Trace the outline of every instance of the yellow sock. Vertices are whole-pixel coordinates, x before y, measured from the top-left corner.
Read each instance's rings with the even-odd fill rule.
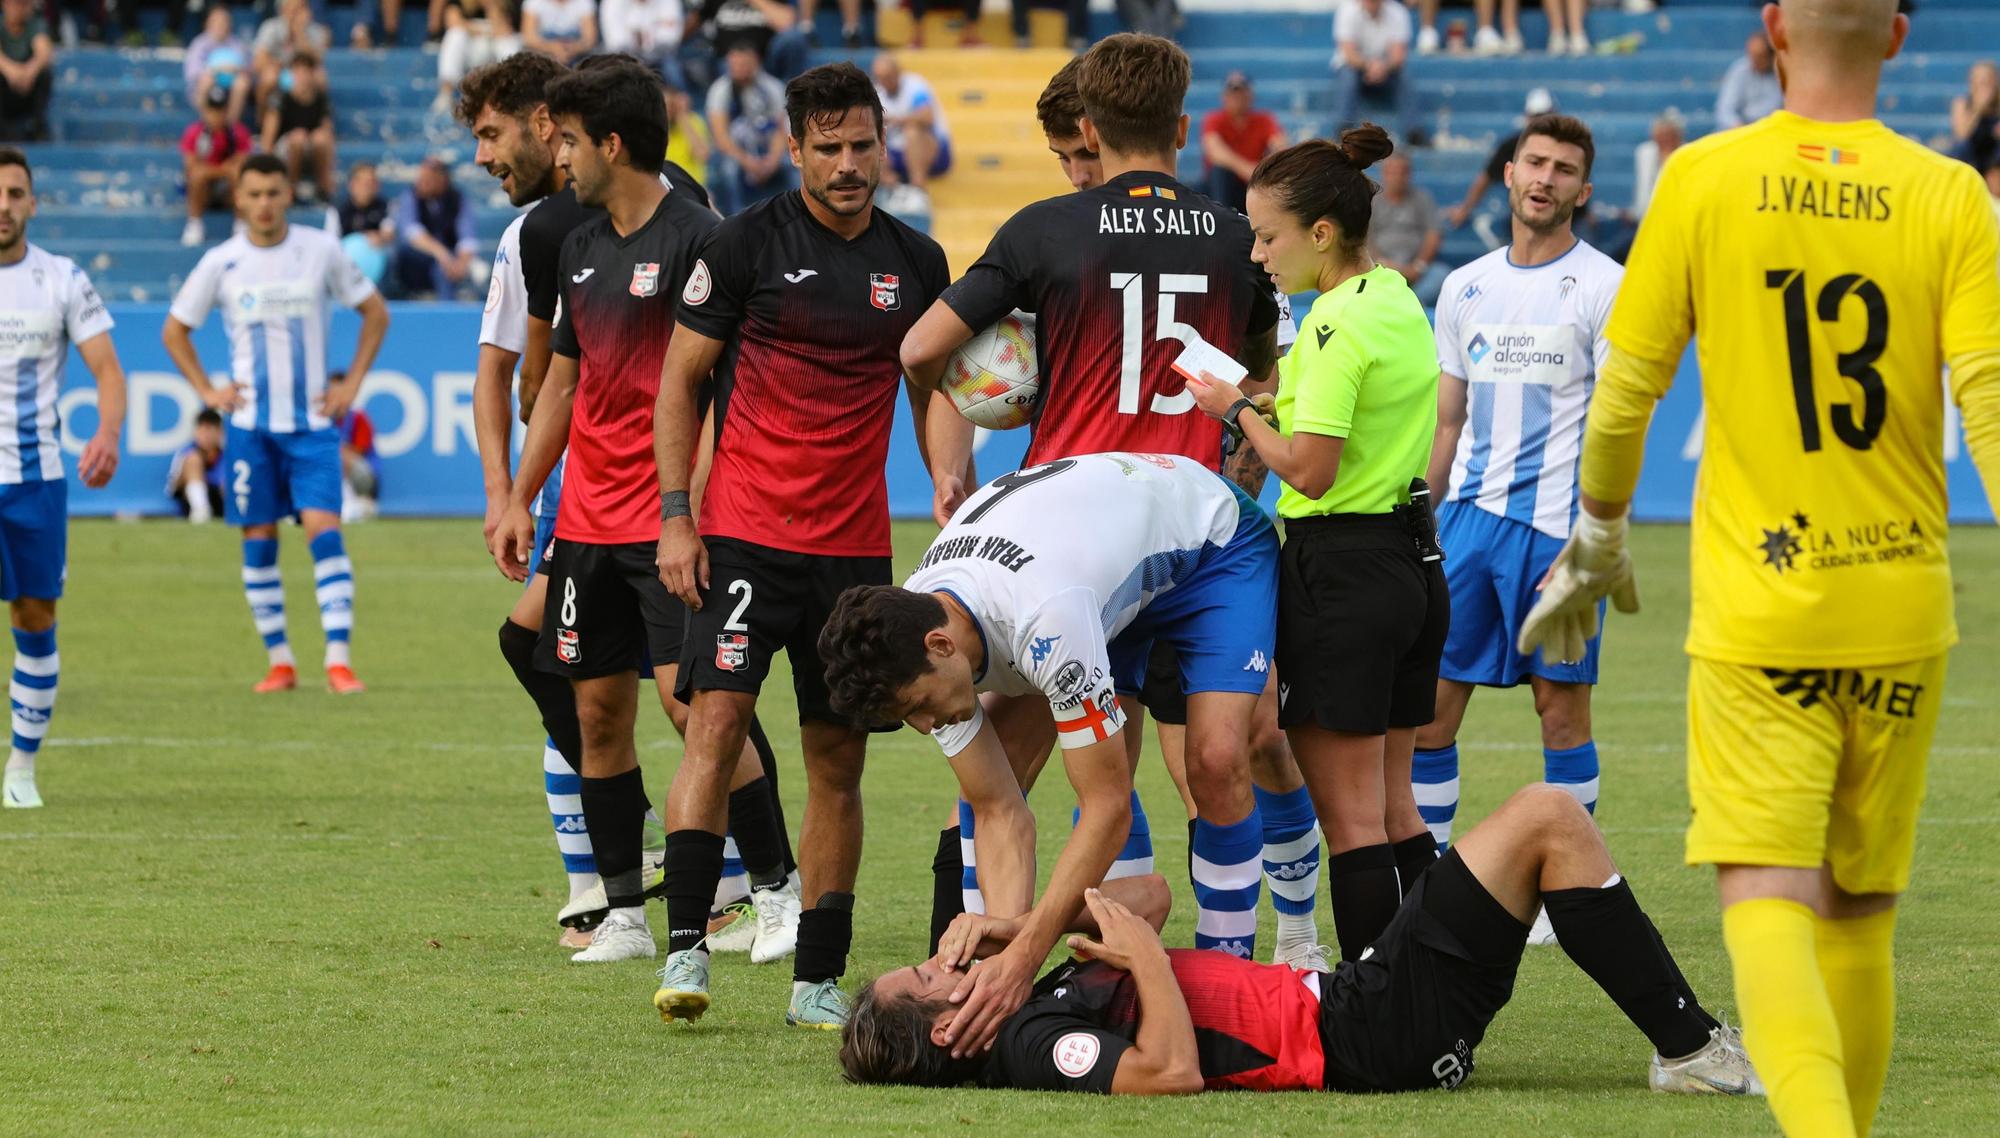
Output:
[[[1897,911],[1891,910],[1858,919],[1817,921],[1817,946],[1819,970],[1840,1029],[1845,1079],[1856,1134],[1865,1138],[1870,1132],[1889,1065],[1894,1032],[1895,998],[1893,939]]]
[[[1763,898],[1733,904],[1723,911],[1723,932],[1733,967],[1736,997],[1748,1052],[1767,1090],[1769,1104],[1784,1133],[1795,1138],[1851,1138],[1855,1133],[1843,1066],[1840,1028],[1817,964],[1817,920],[1810,908],[1790,900]]]

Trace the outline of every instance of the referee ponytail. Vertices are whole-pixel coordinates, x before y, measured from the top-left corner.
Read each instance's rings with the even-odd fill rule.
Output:
[[[1266,157],[1255,169],[1247,187],[1261,191],[1308,228],[1324,218],[1337,226],[1342,252],[1352,257],[1365,246],[1372,212],[1372,198],[1379,187],[1362,172],[1392,153],[1395,146],[1384,128],[1369,122],[1343,132],[1338,142],[1325,139],[1307,140]]]

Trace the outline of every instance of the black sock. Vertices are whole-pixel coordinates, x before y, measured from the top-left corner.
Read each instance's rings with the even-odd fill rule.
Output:
[[[610,909],[643,906],[643,878],[641,866],[644,818],[648,804],[641,773],[638,767],[610,778],[581,778],[581,800],[595,860],[606,891],[607,903]]]
[[[753,714],[749,725],[747,738],[760,759],[767,783],[778,836],[782,846],[784,870],[787,876],[798,869],[779,791],[779,774],[776,756],[758,718]]]
[[[754,889],[775,889],[784,885],[789,871],[785,861],[782,833],[771,806],[772,795],[766,779],[760,778],[730,792],[728,802],[728,822]]]
[[[794,981],[812,983],[837,979],[844,973],[846,958],[851,947],[853,893],[828,892],[821,895],[813,907],[800,913],[797,947],[794,965]]]
[[[722,870],[724,839],[719,835],[696,829],[684,829],[667,833],[662,891],[668,914],[668,952],[682,951],[700,946],[706,936],[710,907]]]
[[[577,716],[574,691],[569,681],[561,676],[536,669],[532,660],[540,634],[508,619],[503,621],[499,634],[500,650],[521,686],[536,704],[546,733],[572,768],[580,773],[582,756],[579,720]]]
[[[1652,1043],[1661,1057],[1680,1058],[1706,1046],[1713,1021],[1702,1011],[1646,914],[1641,910],[1629,886],[1623,879],[1609,888],[1576,888],[1543,893],[1542,901],[1564,952],[1603,989]]]
[[[1334,855],[1325,862],[1330,880],[1330,894],[1342,960],[1354,961],[1386,928],[1400,905],[1402,894],[1398,881],[1395,851],[1388,843],[1351,849]]]
[[[1199,818],[1188,818],[1187,823],[1188,845],[1187,863],[1189,880],[1192,884],[1193,876],[1194,838]]]
[[[1419,834],[1391,844],[1399,875],[1401,894],[1407,897],[1424,871],[1436,862],[1438,854],[1434,836],[1426,829]]]
[[[935,956],[942,936],[956,917],[963,912],[963,864],[961,846],[961,832],[957,824],[940,831],[938,844],[933,863],[933,894],[928,955]]]

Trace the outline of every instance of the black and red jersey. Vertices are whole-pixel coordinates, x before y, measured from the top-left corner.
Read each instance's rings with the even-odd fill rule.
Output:
[[[571,235],[585,224],[605,215],[601,207],[585,206],[577,201],[573,183],[531,206],[522,223],[519,239],[520,266],[527,294],[527,312],[530,317],[553,323],[558,309],[561,277],[558,272],[561,249]],[[706,208],[712,208],[706,190],[675,163],[664,162],[661,177],[672,193],[680,194]]]
[[[722,223],[707,240],[681,297],[678,319],[688,330],[726,343],[715,369],[716,448],[699,518],[699,532],[785,551],[832,556],[888,556],[891,552],[885,466],[901,378],[900,346],[905,334],[950,281],[946,257],[937,242],[877,208],[867,229],[850,241],[814,219],[799,191],[765,201]]]
[[[1325,1068],[1318,999],[1301,974],[1287,966],[1259,964],[1216,951],[1171,949],[1167,955],[1195,1028],[1200,1068],[1206,1088],[1270,1091],[1324,1089]],[[1028,1002],[1003,1024],[981,1076],[984,1086],[1110,1093],[1119,1059],[1136,1038],[1138,1026],[1137,990],[1131,974],[1104,964],[1071,960],[1038,981]]]
[[[604,214],[582,225],[564,244],[558,268],[562,306],[550,336],[553,353],[578,360],[578,376],[556,537],[603,545],[656,541],[659,533],[657,470],[653,450],[653,419],[662,362],[675,325],[676,297],[688,277],[701,242],[721,222],[704,204],[678,190],[667,193],[645,226],[621,237]]]
[[[1197,408],[1172,364],[1195,335],[1236,358],[1251,338],[1272,329],[1279,317],[1269,276],[1250,260],[1252,237],[1247,219],[1161,173],[1131,171],[1090,190],[1050,198],[1021,209],[1001,228],[980,260],[942,297],[971,329],[985,329],[1016,308],[1034,313],[1043,393],[1023,467],[1086,453],[1131,451],[1183,455],[1217,469],[1221,459],[1222,426]]]

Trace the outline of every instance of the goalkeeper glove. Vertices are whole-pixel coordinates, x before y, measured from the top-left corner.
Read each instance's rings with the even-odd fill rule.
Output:
[[[1545,662],[1571,662],[1583,659],[1590,639],[1598,633],[1598,604],[1607,595],[1620,612],[1636,612],[1639,606],[1631,561],[1624,542],[1629,524],[1623,516],[1608,521],[1580,511],[1571,536],[1559,554],[1542,585],[1540,595],[1522,627],[1517,646],[1522,655],[1533,655],[1539,648]]]

